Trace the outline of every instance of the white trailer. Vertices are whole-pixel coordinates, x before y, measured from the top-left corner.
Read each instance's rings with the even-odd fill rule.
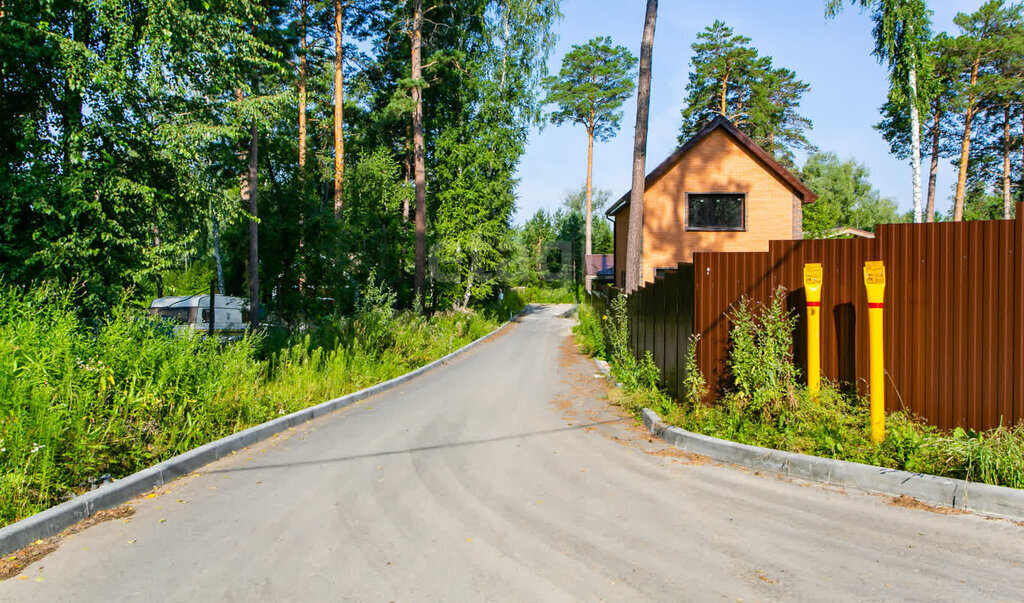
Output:
[[[150,304],[149,313],[171,322],[175,332],[194,331],[205,333],[210,332],[211,306],[211,296],[206,293],[189,296],[173,296],[154,299]],[[213,331],[219,335],[222,340],[234,340],[240,338],[249,327],[248,304],[243,298],[214,294],[213,299]]]

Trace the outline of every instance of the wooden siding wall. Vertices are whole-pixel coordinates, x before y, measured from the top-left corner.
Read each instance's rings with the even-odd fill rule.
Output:
[[[982,429],[1024,421],[1024,206],[1018,206],[1016,220],[878,226],[875,239],[772,241],[767,252],[707,252],[694,254],[694,262],[642,288],[629,298],[634,350],[640,355],[650,349],[663,373],[668,391],[677,396],[685,356],[683,315],[692,312],[692,330],[701,336],[696,358],[715,396],[730,385],[726,366],[730,310],[743,296],[767,304],[776,288],[785,288],[788,306],[798,317],[794,354],[797,363],[806,371],[806,318],[802,276],[804,263],[819,262],[824,266],[821,307],[822,371],[826,378],[855,384],[861,392],[867,393],[868,357],[868,327],[863,262],[878,259],[886,263],[885,328],[886,409],[907,409],[942,428],[960,427]],[[694,301],[687,311],[687,295]]]

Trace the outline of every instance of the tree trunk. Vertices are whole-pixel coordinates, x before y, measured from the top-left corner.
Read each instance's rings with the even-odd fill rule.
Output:
[[[153,225],[151,230],[152,234],[152,242],[155,252],[159,249],[161,243],[159,225],[159,214],[158,210],[154,205],[153,212]],[[158,272],[156,275],[156,297],[163,297],[163,289],[162,274]]]
[[[222,294],[225,293],[223,266],[221,248],[219,220],[211,205],[211,218],[212,228],[213,250],[217,277],[218,289]]]
[[[343,196],[344,151],[343,128],[343,60],[344,56],[343,39],[343,30],[344,8],[343,0],[334,0],[334,40],[335,46],[334,69],[334,145],[335,149],[334,174],[334,209],[335,217],[340,219],[342,210]]]
[[[1010,147],[1010,124],[1011,120],[1010,105],[1008,102],[1004,107],[1003,142],[1003,207],[1004,219],[1011,219],[1012,217],[1011,174]]]
[[[977,81],[980,59],[976,59],[972,65],[970,81],[971,91],[966,109],[964,121],[964,133],[962,139],[957,186],[954,203],[954,221],[961,221],[963,217],[963,208],[965,196],[971,139],[971,128],[974,115],[976,98],[974,91]]]
[[[306,124],[307,90],[307,23],[307,0],[300,0],[299,4],[300,16],[300,47],[298,88],[299,106],[298,125],[299,123],[298,157],[299,175],[300,183],[304,181],[306,158],[306,146],[307,128]]]
[[[926,218],[927,222],[935,222],[935,216],[934,203],[936,190],[935,189],[937,177],[937,168],[939,159],[941,136],[940,126],[942,115],[942,111],[940,107],[941,101],[937,100],[934,107],[934,119],[932,131],[932,146],[928,187],[926,209]]]
[[[405,182],[408,183],[414,181],[412,162],[412,130],[411,124],[407,126],[404,159],[404,164]],[[410,217],[410,204],[407,196],[403,196],[402,207],[402,222],[407,223]]]
[[[259,273],[258,266],[259,262],[258,243],[258,176],[257,166],[258,154],[258,132],[255,120],[253,120],[250,133],[248,174],[242,194],[247,197],[251,216],[249,226],[249,252],[248,273],[250,304],[250,323],[252,329],[257,329],[259,325]]]
[[[922,223],[921,184],[921,156],[920,123],[919,111],[917,103],[917,79],[916,70],[912,65],[909,71],[909,86],[911,95],[910,102],[911,126],[911,154],[913,189],[913,215],[915,223]]]
[[[425,169],[421,72],[421,52],[422,0],[414,0],[412,27],[411,36],[412,40],[411,55],[411,76],[413,80],[412,94],[414,103],[414,108],[412,120],[413,131],[415,194],[415,253],[414,286],[415,296],[423,303],[425,293],[426,243],[425,218]]]
[[[648,0],[640,56],[638,90],[635,134],[633,156],[632,179],[626,261],[626,294],[630,293],[638,288],[643,279],[642,268],[642,244],[645,186],[645,165],[650,96],[652,53],[658,0]]]
[[[587,164],[585,212],[585,234],[584,257],[592,253],[592,170],[593,148],[594,137],[593,128],[588,128],[588,149]],[[586,289],[589,293],[591,289],[591,283],[586,274],[584,275]]]
[[[468,306],[470,300],[474,277],[474,273],[472,265],[472,261],[470,261],[466,287],[463,296],[460,309],[465,310]]]
[[[725,76],[722,81],[720,97],[720,105],[719,112],[723,117],[727,116],[727,85],[729,77],[728,70]]]
[[[300,18],[300,45],[298,91],[299,100],[298,165],[299,170],[298,177],[299,186],[298,205],[298,246],[300,250],[304,247],[304,235],[305,193],[307,122],[307,75],[308,71],[307,54],[307,26],[308,0],[299,0]],[[299,291],[303,290],[304,280],[304,275],[300,272],[298,280]]]

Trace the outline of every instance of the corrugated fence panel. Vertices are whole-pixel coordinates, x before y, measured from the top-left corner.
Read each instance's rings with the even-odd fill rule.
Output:
[[[695,252],[693,264],[685,264],[630,296],[634,351],[640,356],[651,350],[669,392],[680,397],[689,334],[700,334],[696,359],[711,389],[710,399],[721,395],[728,387],[729,313],[743,297],[767,305],[777,287],[785,287],[787,307],[798,317],[793,358],[806,374],[806,300],[802,285],[804,263],[819,262],[824,266],[821,311],[822,373],[830,380],[855,384],[860,393],[867,393],[869,324],[863,274],[864,261],[882,260],[886,265],[885,315],[886,397],[888,410],[906,409],[943,428],[959,426],[982,429],[1024,421],[1024,208],[1020,206],[1017,220],[922,224],[879,225],[876,239],[772,241],[767,252]]]
[[[665,299],[663,325],[665,330],[664,349],[664,369],[662,373],[663,385],[667,392],[674,398],[678,398],[678,373],[680,365],[677,353],[678,347],[678,321],[680,293],[679,286],[681,275],[676,271],[668,271],[663,283]]]

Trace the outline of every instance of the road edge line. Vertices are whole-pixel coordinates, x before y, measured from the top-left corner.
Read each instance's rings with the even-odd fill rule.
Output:
[[[528,303],[521,311],[487,334],[440,358],[400,376],[316,405],[308,407],[210,442],[127,476],[113,481],[98,488],[1,528],[0,533],[0,556],[6,555],[38,540],[57,535],[66,528],[100,511],[122,504],[147,491],[160,486],[234,452],[313,419],[330,413],[377,394],[387,391],[445,364],[491,338],[511,324],[534,304]]]

